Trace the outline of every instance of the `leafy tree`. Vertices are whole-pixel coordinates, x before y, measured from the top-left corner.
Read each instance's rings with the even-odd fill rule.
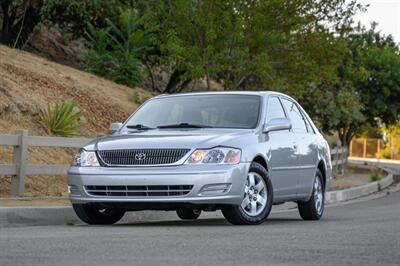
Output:
[[[393,40],[392,36],[384,36],[373,27],[369,31],[361,30],[360,34],[351,36],[353,44],[352,48],[355,60],[367,73],[367,78],[356,80],[355,85],[358,89],[360,93],[360,97],[362,102],[366,108],[363,111],[368,123],[374,125],[378,121],[387,124],[392,124],[398,121],[400,112],[400,79],[400,50]]]
[[[359,26],[351,33],[345,36],[348,43],[348,56],[344,57],[337,71],[337,79],[326,85],[322,84],[315,90],[307,90],[311,97],[303,100],[324,131],[336,130],[343,145],[348,145],[355,134],[360,132],[361,126],[367,124],[376,128],[380,123],[391,124],[399,120],[400,108],[399,104],[400,100],[400,58],[399,49],[393,41],[391,36],[384,36],[373,27],[367,31]]]
[[[46,0],[42,10],[42,20],[52,25],[56,24],[65,29],[73,33],[75,37],[83,36],[87,28],[88,23],[96,27],[101,28],[108,26],[106,20],[117,21],[120,13],[120,8],[127,8],[129,5],[129,1],[119,0],[106,0],[108,1],[100,0]]]
[[[0,43],[16,47],[22,47],[38,24],[43,23],[51,26],[58,25],[65,31],[72,33],[74,37],[82,37],[86,29],[87,24],[89,23],[98,27],[106,27],[106,18],[112,21],[118,20],[121,8],[128,8],[136,3],[129,0],[109,0],[105,1],[101,0],[1,0],[0,9],[0,24],[1,28],[0,35]]]
[[[157,39],[158,65],[172,72],[165,92],[181,91],[190,81],[205,77],[207,81],[212,78],[222,82],[227,89],[246,89],[271,87],[285,91],[298,92],[306,84],[335,78],[336,68],[343,53],[343,45],[337,45],[332,28],[346,31],[350,18],[359,7],[354,0],[347,4],[345,0],[297,1],[276,0],[272,1],[232,0],[223,1],[211,0],[198,1],[190,0],[162,1],[150,0],[145,3],[144,15],[146,23],[159,25],[160,29],[157,35]]]

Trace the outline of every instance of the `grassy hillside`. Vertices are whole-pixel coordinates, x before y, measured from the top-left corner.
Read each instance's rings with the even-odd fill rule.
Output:
[[[53,103],[59,100],[74,99],[83,114],[85,126],[80,132],[82,136],[91,137],[105,133],[110,122],[123,121],[137,106],[133,99],[137,101],[149,97],[149,93],[139,88],[135,89],[129,88],[91,74],[49,61],[45,59],[20,50],[11,49],[0,45],[0,134],[13,134],[17,128],[29,129],[29,135],[45,135],[45,130],[40,126],[38,114],[41,108],[46,108],[48,103]],[[27,181],[27,195],[65,195],[65,177],[29,177]],[[28,157],[30,163],[70,163],[74,149],[34,148],[30,148]],[[10,163],[12,152],[11,147],[0,146],[0,163]],[[10,177],[0,176],[0,195],[8,195]]]

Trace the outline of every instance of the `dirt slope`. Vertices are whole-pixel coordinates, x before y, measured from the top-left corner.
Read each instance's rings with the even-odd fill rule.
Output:
[[[28,128],[32,133],[39,134],[45,133],[38,126],[36,115],[39,109],[45,107],[48,103],[73,98],[77,103],[87,121],[87,126],[82,135],[94,135],[105,132],[110,122],[124,120],[136,107],[131,98],[135,90],[142,94],[149,94],[143,90],[130,88],[116,84],[108,80],[62,65],[55,63],[29,53],[9,48],[0,45],[0,133],[7,133],[12,132],[17,128]]]
[[[12,134],[18,128],[28,129],[30,135],[45,135],[44,129],[40,126],[38,114],[39,110],[46,107],[48,103],[53,103],[59,100],[74,99],[83,114],[86,125],[81,132],[82,136],[91,137],[105,133],[110,122],[123,121],[138,106],[131,98],[141,98],[150,97],[149,93],[139,88],[135,89],[116,84],[110,81],[85,72],[52,62],[32,54],[0,45],[0,134]],[[59,182],[60,177],[54,177],[48,178],[44,177],[36,178],[28,178],[27,187],[28,195],[56,195],[65,194],[65,177]],[[70,163],[74,151],[70,149],[36,148],[30,150],[28,158],[30,163]],[[11,147],[0,146],[0,163],[11,163]],[[7,195],[9,178],[0,176],[0,195]],[[55,183],[61,183],[62,187],[51,188]]]

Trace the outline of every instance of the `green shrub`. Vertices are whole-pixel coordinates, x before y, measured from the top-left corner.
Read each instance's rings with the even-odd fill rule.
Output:
[[[151,95],[150,95],[139,93],[136,89],[130,97],[130,100],[136,104],[140,105],[146,101],[151,98]]]
[[[80,120],[82,115],[77,109],[75,102],[71,100],[64,102],[58,102],[52,105],[48,104],[47,109],[40,111],[40,122],[48,134],[59,136],[69,136],[78,135],[78,129],[84,126]]]
[[[140,104],[140,95],[137,90],[135,90],[130,99],[132,99],[130,100],[137,104]]]
[[[118,23],[114,23],[110,20],[106,20],[107,24],[107,28],[96,28],[90,24],[88,27],[87,36],[91,49],[86,58],[86,69],[90,72],[111,79],[118,83],[124,84],[133,87],[139,82],[141,77],[140,64],[140,59],[152,48],[152,31],[143,29],[137,10],[129,9],[121,13]]]
[[[382,179],[382,178],[381,174],[377,171],[373,171],[371,175],[371,179],[374,183],[374,181],[378,181]]]

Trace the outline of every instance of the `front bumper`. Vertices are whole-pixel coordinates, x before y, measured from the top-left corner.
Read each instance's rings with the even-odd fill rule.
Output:
[[[72,203],[158,203],[213,204],[240,204],[243,198],[243,194],[247,173],[251,163],[241,163],[236,165],[185,165],[162,167],[147,167],[125,168],[99,167],[71,167],[68,172],[69,197]],[[181,185],[193,185],[192,189],[186,195],[172,196],[130,196],[126,195],[122,196],[106,195],[99,196],[88,193],[86,186],[178,186]],[[224,191],[215,191],[211,193],[204,193],[204,188],[219,184],[225,184],[229,188]]]

